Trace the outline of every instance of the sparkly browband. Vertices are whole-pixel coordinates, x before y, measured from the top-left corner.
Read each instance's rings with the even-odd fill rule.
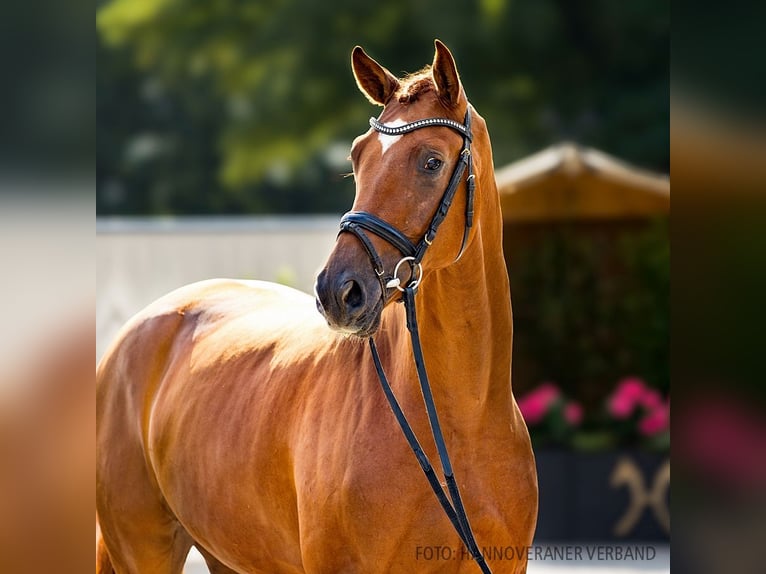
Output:
[[[388,135],[402,135],[421,128],[435,126],[442,126],[451,128],[459,132],[470,141],[472,135],[465,125],[453,120],[446,118],[431,118],[419,120],[400,126],[395,127],[387,126],[379,121],[375,118],[371,117],[369,121],[371,127],[381,133]]]

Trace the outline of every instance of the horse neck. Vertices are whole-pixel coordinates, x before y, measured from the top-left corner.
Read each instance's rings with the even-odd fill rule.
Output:
[[[441,415],[463,429],[469,429],[473,423],[477,429],[489,419],[508,420],[505,414],[511,407],[510,368],[511,364],[512,322],[509,283],[502,248],[502,224],[493,175],[491,185],[494,192],[484,209],[490,208],[475,231],[475,235],[459,261],[443,269],[434,271],[426,277],[415,298],[419,329],[427,371]],[[401,345],[403,353],[410,353],[409,335],[402,320],[391,332]]]

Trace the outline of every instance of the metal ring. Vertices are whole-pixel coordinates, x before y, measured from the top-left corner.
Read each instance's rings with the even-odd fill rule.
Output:
[[[420,285],[423,275],[422,265],[419,261],[416,265],[418,272],[417,278],[406,287],[415,289]],[[410,256],[406,256],[401,259],[397,264],[394,269],[393,276],[394,279],[397,279],[398,271],[403,262],[410,261],[414,261],[416,257]],[[404,293],[405,289],[401,285],[396,285],[396,288]]]

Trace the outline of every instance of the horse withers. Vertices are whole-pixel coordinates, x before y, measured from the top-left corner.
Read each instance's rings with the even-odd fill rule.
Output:
[[[450,51],[437,40],[433,65],[400,80],[356,47],[352,54],[353,72],[361,92],[384,110],[369,130],[354,141],[351,152],[357,195],[343,231],[316,281],[316,300],[288,288],[257,281],[211,280],[184,287],[151,304],[125,326],[97,368],[97,510],[101,533],[97,545],[97,573],[180,574],[189,548],[197,546],[212,573],[309,573],[474,572],[477,566],[428,485],[386,401],[366,339],[372,337],[394,394],[429,460],[438,460],[423,402],[403,305],[396,304],[416,282],[418,295],[413,299],[424,363],[470,525],[493,572],[526,572],[526,547],[532,542],[537,510],[536,471],[527,431],[512,394],[510,381],[512,322],[508,277],[502,251],[502,221],[486,124],[467,101]],[[403,264],[403,249],[420,249]],[[429,117],[446,121],[421,125]],[[438,236],[430,229],[438,218]],[[458,128],[471,125],[468,136]]]

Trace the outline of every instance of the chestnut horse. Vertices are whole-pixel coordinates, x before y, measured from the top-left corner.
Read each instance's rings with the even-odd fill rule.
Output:
[[[394,392],[430,460],[438,460],[419,387],[412,347],[396,282],[380,281],[372,252],[390,279],[402,254],[381,236],[341,233],[316,283],[316,300],[289,288],[256,281],[211,280],[184,287],[154,302],[125,326],[97,369],[97,510],[101,533],[97,543],[97,573],[168,574],[181,572],[189,548],[197,546],[212,573],[305,573],[475,572],[479,571],[430,489],[386,401],[365,339],[372,335]],[[397,135],[392,128],[427,118],[446,118],[461,126],[468,111],[475,182],[473,226],[466,226],[468,191],[464,176],[457,183],[455,201],[422,259],[423,273],[416,304],[424,361],[470,524],[493,572],[525,572],[537,514],[536,473],[528,433],[512,394],[510,381],[512,321],[508,279],[502,249],[502,221],[488,133],[484,120],[468,105],[451,53],[437,40],[433,66],[400,80],[356,47],[351,56],[358,87],[371,102],[384,106],[378,126],[355,139],[351,153],[356,183],[354,210],[380,218],[415,243],[425,234],[460,157],[465,137],[444,123]],[[407,285],[418,279],[416,267],[405,264],[398,273]]]

